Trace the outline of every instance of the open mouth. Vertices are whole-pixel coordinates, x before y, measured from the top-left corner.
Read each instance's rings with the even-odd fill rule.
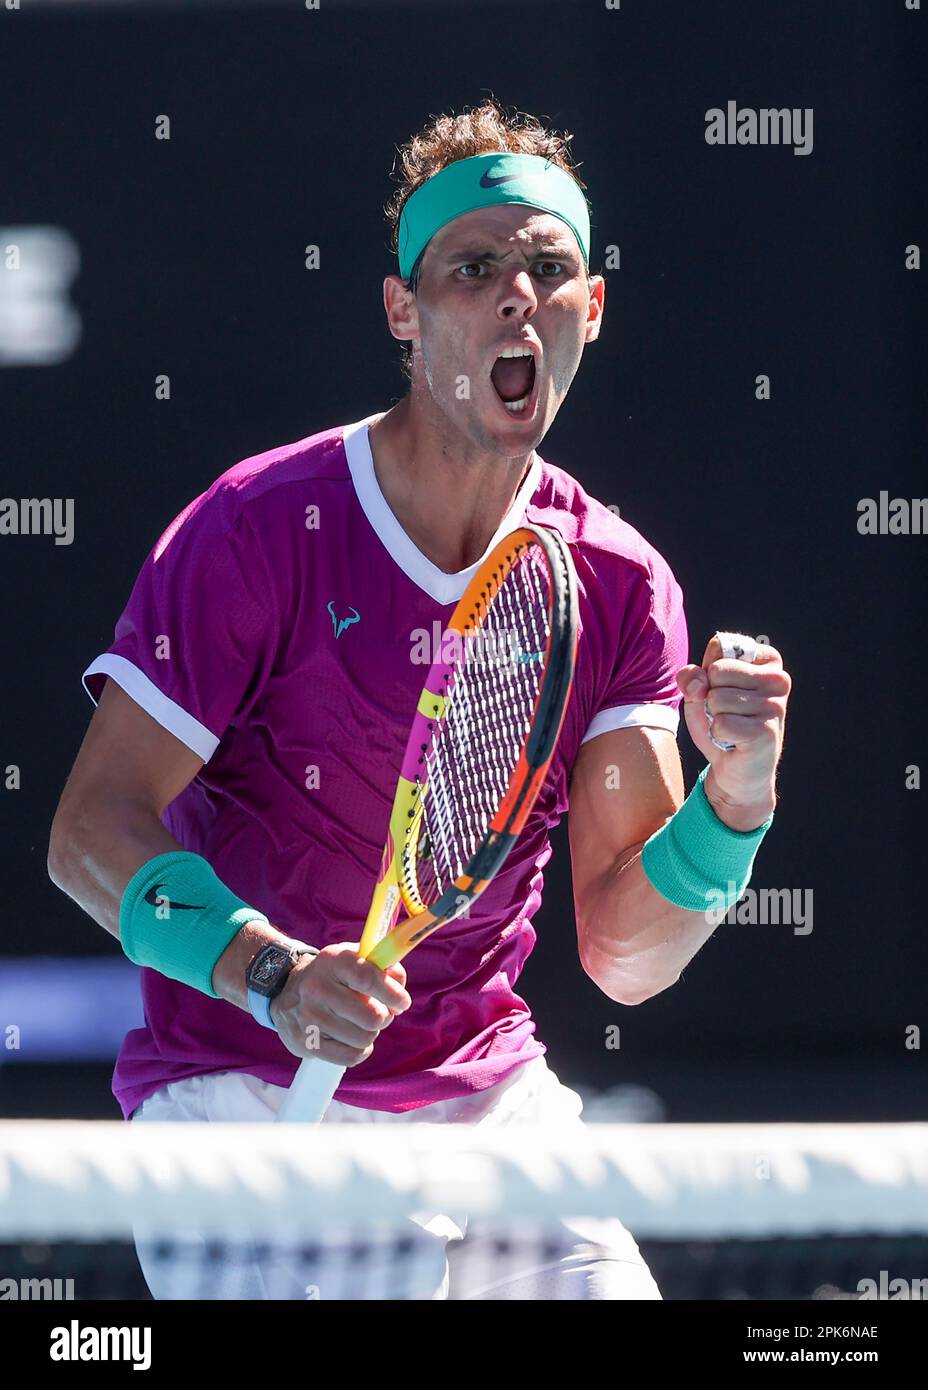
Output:
[[[536,378],[536,367],[534,353],[527,347],[517,345],[503,350],[496,360],[491,371],[491,381],[500,400],[509,414],[516,415],[524,413],[534,402]]]

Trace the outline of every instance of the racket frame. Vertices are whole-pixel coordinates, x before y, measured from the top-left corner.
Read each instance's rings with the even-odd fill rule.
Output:
[[[465,868],[431,906],[420,910],[414,857],[416,851],[425,785],[417,777],[431,739],[432,726],[444,713],[447,683],[455,664],[439,656],[434,660],[417,705],[392,806],[385,846],[358,953],[383,970],[397,962],[441,925],[459,918],[499,872],[527,819],[546,777],[563,723],[572,683],[578,636],[577,579],[569,549],[559,534],[543,526],[523,526],[502,539],[472,577],[445,630],[464,642],[479,629],[497,593],[526,547],[540,544],[551,576],[549,626],[542,681],[529,734],[508,788],[485,837]],[[307,1058],[300,1066],[276,1118],[281,1122],[321,1122],[346,1069],[318,1058]],[[411,915],[397,924],[402,908]]]

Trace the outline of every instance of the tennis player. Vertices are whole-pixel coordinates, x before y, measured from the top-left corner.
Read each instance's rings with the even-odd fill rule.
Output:
[[[324,1123],[581,1124],[579,1098],[551,1070],[517,979],[533,947],[550,831],[568,807],[579,963],[610,1000],[634,1006],[672,985],[720,920],[705,904],[736,901],[749,880],[755,853],[773,818],[789,678],[772,646],[710,638],[699,663],[690,663],[682,590],[655,547],[538,452],[603,321],[604,278],[590,274],[590,209],[563,136],[493,103],[434,119],[401,150],[401,184],[388,207],[399,270],[383,281],[387,328],[404,346],[409,391],[393,408],[239,462],[172,520],[143,565],[110,647],[83,674],[96,708],[52,825],[49,874],[140,965],[145,1024],[125,1037],[112,1088],[127,1120],[271,1120],[308,1051],[349,1068]],[[443,928],[385,975],[356,956],[413,709],[441,627],[485,552],[524,521],[556,529],[571,548],[579,578],[580,641],[574,687],[551,771],[528,823],[501,873],[465,918]],[[617,1220],[569,1230],[557,1259],[468,1285],[481,1229],[437,1212],[416,1233],[434,1257],[413,1297],[633,1299],[661,1297],[632,1237]],[[148,1239],[138,1238],[139,1257],[156,1298],[189,1295],[189,1264],[154,1261]],[[706,767],[686,798],[676,737],[680,704]],[[306,1298],[305,1280],[257,1266],[252,1296]]]

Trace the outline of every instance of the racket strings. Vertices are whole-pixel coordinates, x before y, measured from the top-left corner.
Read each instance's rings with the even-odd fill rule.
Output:
[[[544,553],[538,545],[525,548],[489,602],[482,624],[464,640],[461,656],[449,676],[444,712],[435,723],[431,745],[425,752],[421,796],[424,813],[413,868],[422,905],[433,903],[454,884],[486,837],[489,826],[507,794],[530,732],[543,682],[550,629],[551,584]]]

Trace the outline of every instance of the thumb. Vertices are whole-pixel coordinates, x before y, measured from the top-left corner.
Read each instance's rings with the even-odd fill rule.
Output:
[[[691,665],[682,669],[677,675],[677,679],[687,701],[703,701],[708,693],[708,682],[705,671],[699,665]]]

